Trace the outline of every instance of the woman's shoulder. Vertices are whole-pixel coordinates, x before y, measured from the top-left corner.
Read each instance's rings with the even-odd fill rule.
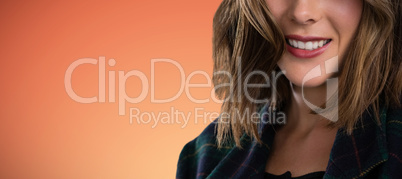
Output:
[[[197,175],[201,175],[197,171],[205,171],[205,168],[214,169],[219,163],[233,147],[224,147],[218,148],[216,137],[215,129],[217,124],[217,120],[216,120],[208,125],[201,133],[201,134],[191,141],[186,144],[183,148],[180,154],[179,160],[177,165],[177,169],[176,178],[196,178]]]
[[[256,141],[251,140],[245,133],[240,140],[243,148],[237,148],[234,141],[228,141],[222,146],[218,147],[217,138],[217,127],[219,123],[219,119],[216,119],[203,130],[200,135],[193,140],[187,143],[181,151],[177,167],[176,178],[204,178],[208,176],[215,178],[227,178],[230,176],[243,176],[254,175],[258,173],[255,169],[263,170],[261,163],[265,163],[264,159],[267,155],[266,145],[257,145]],[[262,104],[257,106],[257,109],[260,113],[264,113],[268,108],[267,104]],[[248,169],[241,172],[236,171],[238,168],[242,168],[244,167]],[[226,135],[231,135],[230,133]]]
[[[183,149],[181,153],[182,156],[183,153],[195,151],[198,149],[200,149],[204,146],[217,146],[216,143],[216,138],[215,129],[217,125],[217,119],[211,123],[194,139],[186,144]]]

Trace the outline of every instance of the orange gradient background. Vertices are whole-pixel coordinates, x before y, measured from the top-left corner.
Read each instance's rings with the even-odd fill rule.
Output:
[[[201,108],[205,112],[219,112],[220,104],[213,102],[210,94],[212,87],[191,89],[189,94],[198,99],[211,99],[208,103],[198,104],[191,101],[184,92],[179,98],[170,103],[158,104],[151,103],[149,83],[147,97],[141,102],[137,104],[126,103],[126,116],[118,116],[118,71],[139,70],[146,75],[150,84],[151,70],[151,59],[164,58],[171,59],[178,62],[184,70],[186,79],[190,73],[201,69],[212,76],[212,18],[221,1],[211,1],[160,0],[152,1],[1,1],[0,6],[1,31],[0,36],[0,64],[1,99],[0,120],[0,178],[42,179],[87,178],[174,178],[179,154],[183,146],[198,135],[211,122],[207,115],[206,119],[195,119],[194,108]],[[67,68],[75,61],[82,58],[98,59],[102,56],[117,61],[114,67],[106,65],[106,95],[109,84],[108,72],[115,71],[116,102],[109,102],[108,94],[104,103],[83,104],[75,101],[66,93],[64,79]],[[171,64],[157,64],[155,76],[155,98],[162,99],[172,97],[179,91],[181,82],[179,70]],[[77,94],[84,97],[98,96],[98,65],[85,64],[76,68],[72,76],[71,86]],[[143,112],[153,113],[170,112],[170,107],[190,115],[188,125],[176,123],[174,115],[169,123],[155,125],[152,121],[148,123],[139,123],[135,120],[130,124],[129,108],[137,108]],[[129,96],[134,97],[138,96],[144,87],[138,77],[131,77],[126,82],[126,91]],[[191,83],[207,83],[207,79],[199,74],[190,80]],[[182,123],[184,118],[178,118]]]

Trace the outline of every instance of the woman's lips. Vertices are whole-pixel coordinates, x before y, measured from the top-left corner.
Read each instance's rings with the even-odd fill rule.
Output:
[[[329,46],[331,44],[332,40],[327,38],[317,37],[308,36],[288,35],[290,36],[285,36],[286,40],[286,45],[288,53],[289,52],[296,57],[301,58],[312,58],[320,55],[325,52],[325,51]]]

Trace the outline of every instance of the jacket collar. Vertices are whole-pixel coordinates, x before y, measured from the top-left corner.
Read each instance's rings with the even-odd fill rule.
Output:
[[[356,128],[351,135],[347,135],[343,129],[338,130],[330,156],[326,172],[326,176],[340,177],[345,176],[356,178],[363,176],[378,165],[388,160],[388,152],[386,140],[386,118],[387,108],[382,108],[380,116],[380,124],[378,124],[375,118],[375,115],[371,115],[367,112],[364,113],[362,117],[362,125]]]

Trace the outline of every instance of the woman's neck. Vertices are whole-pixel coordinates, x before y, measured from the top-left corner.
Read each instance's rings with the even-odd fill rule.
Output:
[[[292,89],[291,103],[287,109],[287,122],[286,126],[293,131],[305,132],[308,133],[317,128],[321,128],[326,127],[329,121],[324,117],[318,114],[314,114],[313,111],[312,105],[319,107],[321,107],[327,103],[327,97],[332,94],[328,94],[328,91],[336,91],[337,85],[334,83],[323,83],[325,84],[315,87],[300,87],[295,85],[291,85]]]

